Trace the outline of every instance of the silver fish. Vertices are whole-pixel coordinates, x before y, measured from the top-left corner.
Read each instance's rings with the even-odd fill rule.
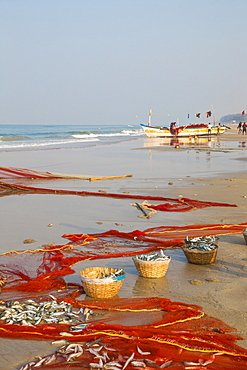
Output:
[[[137,349],[138,353],[140,353],[142,355],[149,355],[152,353],[150,352],[143,352],[137,345]]]
[[[41,358],[38,362],[37,361],[33,367],[38,367],[42,365],[46,360],[46,357],[43,357],[45,358]]]
[[[90,367],[95,368],[102,368],[104,367],[97,363],[90,363],[90,365],[89,363]]]
[[[66,360],[68,361],[66,362],[69,362],[75,358],[81,356],[83,352],[77,352],[69,354]]]
[[[112,367],[116,367],[121,368],[122,366],[122,365],[115,361],[110,361],[112,362],[105,363],[104,368]]]
[[[56,354],[52,354],[51,356],[46,357],[46,362],[45,360],[44,365],[46,365],[50,364],[56,360]]]
[[[131,364],[132,366],[137,367],[146,367],[146,364],[144,362],[140,361],[132,361]]]
[[[168,361],[160,365],[160,369],[161,367],[162,369],[168,367],[172,364],[173,361],[171,360],[169,361]]]
[[[127,359],[122,369],[123,370],[125,369],[132,360],[134,357],[135,353],[133,352],[131,356]]]

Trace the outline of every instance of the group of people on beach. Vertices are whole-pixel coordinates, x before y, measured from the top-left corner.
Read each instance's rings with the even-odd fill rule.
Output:
[[[247,127],[246,122],[239,122],[237,129],[238,127],[238,134],[239,134],[243,133],[241,134],[245,135],[247,131]]]

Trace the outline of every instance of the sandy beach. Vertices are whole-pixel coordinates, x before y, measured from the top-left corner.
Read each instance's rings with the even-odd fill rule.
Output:
[[[163,145],[161,140],[152,142],[147,138],[139,138],[126,143],[80,149],[72,149],[8,152],[0,152],[1,165],[25,168],[41,171],[98,176],[118,176],[130,174],[134,176],[121,179],[96,181],[92,182],[85,180],[33,180],[29,179],[7,180],[23,185],[58,189],[81,190],[97,192],[125,193],[168,197],[175,198],[184,197],[204,201],[231,203],[238,207],[210,207],[187,212],[158,212],[148,219],[140,218],[141,213],[134,207],[129,199],[120,199],[38,194],[14,195],[1,197],[1,218],[2,231],[0,235],[1,253],[14,250],[35,249],[49,243],[59,245],[67,242],[61,235],[72,233],[98,233],[113,229],[126,232],[160,226],[176,226],[212,224],[237,224],[246,222],[247,193],[246,158],[245,136],[238,134],[236,129],[233,128],[209,146],[198,145],[191,143],[179,147]],[[79,271],[86,267],[97,266],[116,266],[124,269],[127,275],[118,297],[143,297],[150,296],[165,297],[175,301],[202,306],[207,314],[218,318],[237,329],[238,333],[246,339],[238,342],[241,347],[247,348],[247,302],[245,290],[247,274],[247,246],[242,234],[220,236],[218,255],[214,264],[201,266],[188,263],[183,251],[179,249],[172,249],[166,252],[171,256],[171,261],[166,277],[159,279],[147,279],[139,277],[131,258],[105,259],[80,263],[74,266],[75,274],[66,277],[67,281],[80,283]],[[0,338],[1,370],[19,369],[21,365],[37,356],[43,356],[55,350],[49,341],[8,340]],[[34,239],[32,244],[24,244],[25,239]],[[198,280],[200,285],[194,285],[193,280]]]

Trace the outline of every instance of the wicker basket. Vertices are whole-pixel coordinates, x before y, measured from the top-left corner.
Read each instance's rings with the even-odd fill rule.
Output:
[[[132,257],[133,261],[138,272],[140,276],[148,278],[159,278],[164,277],[168,269],[171,258],[169,256],[167,260],[161,261],[148,261],[139,259],[136,257]]]
[[[106,275],[112,273],[119,271],[119,269],[112,268],[96,267],[92,267],[83,270],[80,272],[82,284],[86,294],[91,297],[96,298],[107,298],[114,297],[119,291],[122,285],[125,276],[124,272],[120,275],[115,278],[98,278],[102,276],[104,272]]]
[[[206,264],[210,264],[214,262],[215,261],[218,249],[218,247],[219,246],[215,245],[215,248],[211,250],[206,251],[195,249],[190,249],[186,247],[183,248],[183,251],[185,255],[187,258],[188,262],[195,264],[203,265]]]

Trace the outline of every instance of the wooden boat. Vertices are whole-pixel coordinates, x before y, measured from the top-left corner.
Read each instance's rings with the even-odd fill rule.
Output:
[[[179,137],[197,137],[206,136],[208,137],[214,135],[220,135],[224,133],[227,129],[227,127],[223,125],[213,125],[209,123],[203,123],[195,124],[191,123],[184,126],[180,126],[176,127],[176,122],[171,122],[170,127],[165,127],[153,126],[151,122],[151,117],[152,113],[149,113],[149,121],[147,125],[140,123],[143,130],[148,137],[166,137],[170,138]]]

